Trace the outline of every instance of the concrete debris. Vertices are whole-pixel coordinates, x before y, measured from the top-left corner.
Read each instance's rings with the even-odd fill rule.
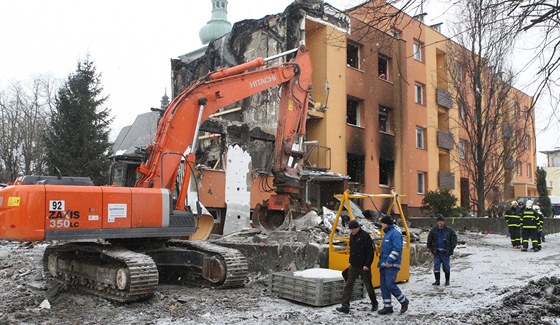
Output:
[[[334,311],[335,306],[320,308],[286,302],[270,291],[268,272],[254,272],[244,288],[228,290],[161,284],[153,299],[129,304],[112,303],[100,298],[73,290],[61,291],[55,298],[48,298],[50,309],[38,307],[45,301],[45,292],[30,288],[28,283],[36,281],[52,286],[47,279],[31,280],[43,273],[41,259],[45,247],[39,244],[29,249],[23,249],[15,243],[0,240],[0,250],[8,253],[10,261],[0,259],[0,302],[0,324],[157,324],[161,325],[182,324],[284,324],[351,324],[372,322],[369,298],[352,302],[352,315],[343,315]],[[560,324],[560,272],[558,268],[558,251],[560,247],[560,234],[550,234],[542,251],[535,253],[522,253],[511,248],[508,237],[475,233],[460,233],[461,239],[465,244],[458,247],[453,257],[451,286],[433,287],[432,263],[411,267],[411,281],[400,286],[414,304],[405,315],[386,316],[386,321],[395,324]],[[320,267],[316,265],[305,266],[291,254],[297,253],[309,260],[318,260],[325,244],[293,242],[297,237],[277,234],[277,240],[285,240],[275,261],[278,243],[272,245],[250,242],[257,233],[249,231],[246,235],[253,250],[247,252],[262,260],[263,267],[296,266],[298,270]],[[10,275],[21,274],[18,270],[30,270],[30,273],[12,280]]]

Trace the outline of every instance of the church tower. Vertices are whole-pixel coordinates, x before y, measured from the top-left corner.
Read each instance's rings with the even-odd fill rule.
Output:
[[[210,21],[205,26],[200,29],[199,35],[201,42],[205,45],[212,41],[217,39],[230,32],[232,28],[231,23],[227,19],[227,8],[228,0],[211,0],[212,4],[212,17]]]

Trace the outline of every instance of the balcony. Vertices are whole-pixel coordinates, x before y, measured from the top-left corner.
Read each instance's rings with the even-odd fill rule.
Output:
[[[436,89],[436,98],[437,104],[443,107],[450,109],[453,107],[453,100],[452,96],[450,92],[446,90],[437,88],[439,89]]]
[[[452,132],[440,131],[438,129],[437,138],[438,147],[443,149],[452,150],[454,146],[454,138]]]
[[[446,189],[451,190],[455,189],[455,180],[454,173],[443,171],[439,171],[438,176],[438,184],[440,189]]]

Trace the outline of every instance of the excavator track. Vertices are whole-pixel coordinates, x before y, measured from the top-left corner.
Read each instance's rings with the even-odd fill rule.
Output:
[[[141,300],[150,297],[157,287],[159,278],[156,265],[150,256],[134,252],[122,247],[101,245],[94,243],[71,243],[47,247],[43,258],[44,268],[46,272],[51,274],[56,280],[65,283],[109,300],[120,302],[128,302]]]
[[[214,274],[213,279],[221,279],[214,281],[209,281],[213,286],[221,288],[235,288],[242,287],[247,280],[248,276],[248,266],[246,258],[241,252],[235,249],[216,245],[206,241],[201,241],[171,240],[167,242],[167,246],[190,250],[206,255],[206,259],[216,259],[219,261],[220,267],[217,272],[221,273],[218,275]],[[203,276],[208,281],[209,277],[204,275],[205,271],[202,270]]]

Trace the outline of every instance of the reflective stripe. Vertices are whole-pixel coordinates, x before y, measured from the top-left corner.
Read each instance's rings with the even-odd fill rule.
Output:
[[[397,256],[400,255],[398,251],[392,251],[391,254],[393,254]]]

